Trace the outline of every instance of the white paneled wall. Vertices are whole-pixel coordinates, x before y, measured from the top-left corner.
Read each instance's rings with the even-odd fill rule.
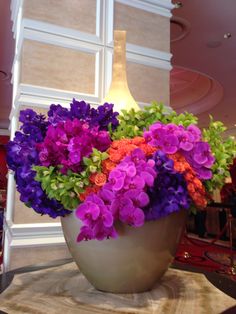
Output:
[[[68,107],[72,98],[82,99],[95,105],[100,104],[110,85],[112,67],[113,33],[114,27],[122,27],[126,26],[131,30],[127,37],[127,62],[128,78],[130,87],[134,86],[138,74],[140,78],[140,84],[148,84],[146,80],[141,81],[141,77],[147,73],[152,73],[153,78],[160,78],[157,83],[162,99],[155,94],[158,89],[154,86],[150,93],[154,100],[164,100],[168,105],[169,89],[168,73],[171,69],[169,47],[169,21],[173,6],[170,0],[69,0],[60,1],[60,5],[64,6],[64,18],[56,12],[57,6],[53,5],[56,0],[12,0],[11,5],[14,35],[16,40],[15,57],[12,69],[13,97],[12,108],[10,116],[11,123],[10,130],[12,139],[18,127],[18,120],[19,110],[23,107],[34,107],[36,111],[48,108],[51,103],[59,103]],[[4,271],[6,270],[38,261],[44,261],[47,251],[50,256],[50,248],[58,248],[59,254],[48,258],[64,257],[67,253],[62,254],[62,250],[65,246],[59,219],[55,222],[51,220],[35,222],[33,218],[27,218],[27,211],[20,206],[15,197],[15,187],[13,173],[9,172],[7,206],[5,221]],[[34,262],[32,258],[33,249],[46,248],[42,260],[38,255]],[[129,27],[129,11],[131,23],[133,12],[142,18],[138,21],[137,32],[132,22]],[[142,104],[148,103],[146,95],[140,96],[136,101]],[[17,218],[16,211],[25,215],[22,221]],[[96,21],[91,20],[90,12],[94,15]],[[19,256],[21,251],[22,262],[16,260]],[[63,77],[65,83],[62,87],[61,77]],[[87,61],[87,72],[83,68]],[[167,87],[162,96],[163,86]],[[79,80],[84,80],[83,84],[79,84]],[[126,16],[121,15],[122,9]],[[70,71],[73,64],[74,72]],[[153,45],[155,40],[160,42]],[[52,59],[55,54],[55,63]],[[68,8],[65,4],[73,6]],[[30,251],[29,258],[26,253]],[[60,78],[54,73],[59,73]],[[136,34],[140,32],[140,38]],[[144,36],[147,31],[148,36]],[[86,22],[90,23],[87,27]],[[81,10],[85,10],[84,14]]]

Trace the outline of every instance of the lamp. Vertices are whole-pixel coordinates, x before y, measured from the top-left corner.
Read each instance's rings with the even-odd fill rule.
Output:
[[[128,86],[126,72],[126,31],[116,30],[114,32],[114,49],[113,58],[112,77],[112,81],[108,92],[103,102],[114,103],[114,109],[118,111],[123,110],[121,109],[129,110],[131,109],[138,110],[140,109],[138,105],[131,94]]]

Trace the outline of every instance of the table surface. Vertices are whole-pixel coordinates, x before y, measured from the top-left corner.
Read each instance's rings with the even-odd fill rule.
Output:
[[[115,294],[98,291],[94,288],[91,285],[79,271],[74,262],[70,259],[66,259],[50,263],[26,267],[12,271],[0,276],[0,313],[19,314],[19,313],[50,314],[58,313],[101,314],[115,313],[144,314],[164,314],[168,313],[199,314],[236,313],[236,299],[236,283],[227,278],[215,273],[198,273],[196,269],[189,267],[179,265],[178,269],[174,268],[170,268],[167,272],[151,291],[135,294]],[[185,267],[185,270],[179,269]]]

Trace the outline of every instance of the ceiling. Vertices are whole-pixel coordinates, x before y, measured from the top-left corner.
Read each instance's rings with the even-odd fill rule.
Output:
[[[180,2],[180,8],[173,10],[173,16],[171,26],[171,51],[173,55],[172,62],[174,68],[171,73],[171,106],[179,112],[186,110],[190,111],[198,115],[201,126],[205,126],[208,122],[208,116],[210,112],[216,119],[222,120],[229,128],[231,133],[236,135],[235,127],[236,119],[236,86],[235,82],[236,70],[236,35],[235,26],[236,0],[185,0],[179,1],[173,0],[173,3]],[[0,129],[7,129],[9,124],[8,118],[10,111],[12,98],[11,73],[11,67],[14,55],[14,41],[12,37],[12,24],[10,20],[10,1],[4,1],[0,0],[0,7],[0,116]]]
[[[215,119],[223,121],[229,128],[232,133],[236,135],[236,130],[235,126],[236,120],[236,84],[235,80],[236,76],[236,24],[235,20],[236,8],[236,0],[186,0],[178,1],[174,0],[173,3],[180,3],[180,7],[173,10],[173,16],[171,26],[171,51],[173,55],[172,62],[174,68],[171,74],[171,106],[175,108],[179,111],[184,110],[188,110],[198,114],[199,120],[201,126],[206,126],[209,120],[209,114],[213,115]]]

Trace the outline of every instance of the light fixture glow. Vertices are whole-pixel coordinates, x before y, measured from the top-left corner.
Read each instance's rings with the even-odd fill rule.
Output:
[[[232,37],[232,34],[229,32],[224,34],[224,39],[228,39]]]
[[[105,98],[103,102],[113,103],[115,111],[121,111],[122,109],[129,110],[133,108],[135,111],[140,109],[138,105],[131,94],[128,85],[126,71],[126,31],[114,30],[114,49],[113,58],[112,77],[112,81],[108,93]]]

